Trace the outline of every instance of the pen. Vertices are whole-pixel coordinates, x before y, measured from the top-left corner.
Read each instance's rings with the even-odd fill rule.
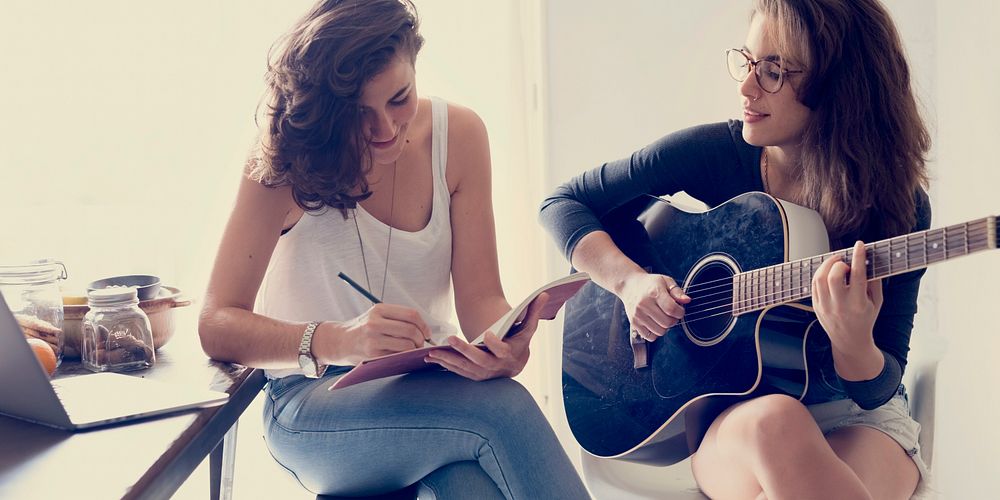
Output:
[[[378,304],[382,303],[381,301],[366,289],[342,272],[338,272],[338,277],[340,278],[353,288],[373,303]],[[425,341],[431,345],[437,345],[431,340],[429,339]]]
[[[348,276],[342,272],[338,272],[338,277],[345,281],[349,285],[368,299],[373,303],[378,305],[382,301],[380,300],[363,287]]]

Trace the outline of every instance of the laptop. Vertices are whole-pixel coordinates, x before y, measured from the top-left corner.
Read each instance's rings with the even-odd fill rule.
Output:
[[[83,375],[51,381],[34,355],[6,302],[0,293],[0,414],[61,429],[81,430],[223,404],[229,396],[225,393],[173,385],[137,377],[108,372]]]

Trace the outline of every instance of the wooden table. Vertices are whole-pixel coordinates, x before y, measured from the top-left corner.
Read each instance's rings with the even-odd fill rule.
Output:
[[[170,497],[210,453],[211,498],[227,498],[231,495],[236,422],[266,383],[263,371],[209,360],[201,350],[197,336],[195,308],[174,309],[178,327],[173,339],[157,351],[156,366],[136,375],[174,384],[186,384],[229,393],[229,400],[223,405],[172,416],[90,431],[71,433],[0,416],[0,498],[120,498],[165,499]],[[77,361],[64,361],[56,377],[88,373]]]

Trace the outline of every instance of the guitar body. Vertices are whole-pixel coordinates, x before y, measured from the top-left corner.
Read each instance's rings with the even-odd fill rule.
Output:
[[[570,426],[580,446],[593,455],[661,465],[676,463],[693,453],[714,417],[733,403],[763,394],[781,392],[804,400],[821,400],[840,387],[836,376],[820,370],[830,359],[830,346],[809,306],[795,303],[733,315],[733,275],[828,251],[826,230],[816,212],[758,193],[746,193],[704,213],[681,210],[666,202],[654,203],[636,222],[606,225],[617,245],[631,258],[650,272],[674,277],[693,299],[686,307],[685,318],[655,342],[645,344],[645,367],[635,368],[637,356],[630,340],[628,319],[621,301],[613,294],[590,282],[567,303],[563,347],[563,397]]]

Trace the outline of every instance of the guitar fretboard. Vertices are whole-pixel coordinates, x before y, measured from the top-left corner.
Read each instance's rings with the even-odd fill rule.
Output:
[[[972,221],[942,228],[921,231],[865,245],[867,280],[879,279],[927,267],[928,265],[985,250],[997,248],[998,230],[995,215]],[[813,257],[740,273],[733,276],[733,311],[735,315],[802,300],[811,296],[813,276],[823,262],[831,257],[839,256],[848,264],[852,262],[853,247]]]

